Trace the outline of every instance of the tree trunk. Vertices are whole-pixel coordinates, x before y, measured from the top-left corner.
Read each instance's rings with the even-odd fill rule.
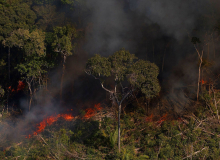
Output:
[[[34,95],[30,94],[29,107],[29,112],[31,107],[32,102],[33,96]]]
[[[8,47],[8,69],[9,79],[9,83],[10,81],[10,47]]]
[[[201,69],[202,62],[202,58],[201,56],[199,67],[199,71],[198,82],[197,86],[198,84],[197,89],[197,100],[198,102],[199,95],[199,91],[200,83]]]
[[[62,71],[61,84],[60,93],[60,97],[61,99],[60,100],[62,101],[62,92],[63,86],[63,82],[65,71],[65,64],[66,60],[66,56],[64,53],[63,60],[63,64]]]
[[[150,101],[151,100],[147,99],[145,105],[146,103],[145,111],[147,114],[148,116],[149,112],[149,107]]]
[[[26,81],[28,85],[30,94],[30,98],[28,108],[30,112],[30,110],[32,101],[33,95],[31,87],[31,82],[28,82]]]
[[[9,82],[8,80],[10,86],[10,47],[8,47],[8,76]],[[7,114],[8,112],[8,107],[9,99],[10,91],[8,87],[7,103]]]
[[[219,115],[218,108],[216,100],[215,91],[213,88],[213,85],[212,88],[213,94],[214,98],[213,96],[214,100],[213,98],[214,102],[214,103],[216,110],[217,119],[219,120]]]
[[[121,105],[120,103],[118,110],[118,148],[120,154],[120,117],[121,109]]]
[[[196,83],[198,83],[197,86],[197,100],[198,102],[199,94],[200,81],[201,77],[200,79],[201,75],[201,68],[203,60],[203,49],[201,55],[198,49],[197,49],[195,45],[194,46],[196,50],[200,61],[199,68],[198,82]]]

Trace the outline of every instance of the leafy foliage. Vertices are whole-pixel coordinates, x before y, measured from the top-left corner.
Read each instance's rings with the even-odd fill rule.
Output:
[[[160,88],[159,82],[157,78],[159,71],[158,67],[154,64],[143,60],[140,60],[135,63],[134,63],[130,69],[129,82],[134,86],[141,89],[141,92],[144,93],[147,98],[151,98],[158,94],[160,90]]]
[[[129,51],[124,50],[126,49],[121,49],[113,54],[113,55],[108,57],[103,57],[97,54],[93,57],[88,60],[86,67],[88,73],[93,75],[97,77],[110,77],[110,76],[114,77],[115,82],[119,83],[124,81],[127,79],[134,88],[138,88],[142,91],[141,92],[145,94],[147,98],[151,98],[158,94],[160,90],[160,86],[157,77],[159,73],[159,68],[154,64],[143,60],[133,61],[138,58],[133,54],[130,54]]]
[[[210,69],[218,66],[212,59],[218,59],[217,54],[219,50],[216,46],[219,35],[219,25],[215,18],[217,12],[210,9],[210,16],[207,11],[200,23],[199,21],[197,27],[204,26],[203,34],[192,32],[200,37],[192,37],[191,42],[196,46],[205,44],[200,47],[204,49],[204,57],[201,64],[202,74],[200,98],[196,105],[195,109],[186,115],[180,115],[179,119],[166,118],[162,118],[158,115],[154,117],[145,115],[142,106],[138,105],[133,105],[132,111],[123,110],[121,121],[121,138],[122,148],[121,153],[118,153],[116,144],[118,135],[118,131],[115,126],[117,125],[117,118],[113,117],[103,117],[98,121],[93,119],[87,120],[80,118],[70,122],[72,126],[64,125],[58,129],[57,125],[49,128],[40,134],[30,139],[23,140],[22,143],[13,144],[9,147],[5,148],[0,148],[0,159],[84,159],[137,159],[220,159],[220,152],[219,145],[220,139],[219,110],[220,94],[218,89],[219,85],[218,80],[213,80],[212,77],[216,76],[218,69],[214,69],[215,73],[211,76]],[[14,124],[15,118],[10,116],[11,113],[2,112],[8,104],[12,103],[16,113],[17,112],[15,102],[21,100],[16,98],[29,91],[25,90],[16,94],[16,90],[13,91],[9,88],[16,88],[18,80],[24,79],[28,86],[31,99],[39,85],[47,80],[47,74],[54,65],[60,66],[60,61],[59,52],[65,62],[66,57],[71,56],[76,50],[76,41],[79,36],[79,30],[84,31],[89,31],[85,24],[80,21],[84,20],[79,15],[87,16],[89,10],[95,7],[87,7],[87,1],[83,0],[30,0],[26,1],[20,0],[0,0],[0,42],[1,47],[0,66],[1,75],[0,84],[0,101],[2,106],[0,115],[1,119],[1,123],[7,123],[7,121],[2,122],[4,118],[11,118]],[[98,54],[90,58],[87,63],[87,73],[91,74],[101,81],[102,86],[105,83],[112,95],[116,96],[120,100],[124,100],[123,96],[134,91],[140,91],[144,94],[137,95],[150,99],[156,96],[160,91],[160,86],[157,77],[159,73],[159,69],[155,64],[148,61],[138,59],[135,55],[122,48],[108,57],[104,57]],[[138,46],[145,44],[148,37],[143,35],[143,40]],[[162,68],[163,69],[165,54],[166,49],[170,51],[168,43],[164,52]],[[206,36],[210,33],[210,38],[203,40],[199,38]],[[152,31],[153,27],[147,25],[147,30]],[[215,28],[207,22],[215,22]],[[148,23],[145,22],[137,26],[144,26]],[[154,103],[161,103],[154,99]],[[81,13],[85,9],[87,13]],[[113,90],[112,84],[116,84]],[[1,142],[9,139],[1,139]],[[113,79],[113,83],[108,82]],[[22,98],[26,99],[26,94]],[[21,114],[23,110],[19,108]],[[13,127],[11,123],[8,127]],[[156,57],[161,60],[160,56]]]
[[[10,37],[7,38],[3,41],[3,45],[11,47],[13,46],[17,47],[22,48],[27,55],[36,54],[37,54],[40,56],[46,55],[45,54],[45,46],[44,41],[45,37],[43,32],[39,30],[35,30],[30,33],[29,32],[28,30],[20,29],[13,31]]]
[[[130,54],[128,50],[127,52],[124,48],[116,52],[111,56],[110,55],[109,60],[111,63],[111,71],[113,76],[114,74],[115,80],[116,81],[123,81],[128,73],[129,68],[133,65],[131,64],[134,63],[134,60],[137,59],[134,54]]]
[[[48,64],[44,59],[45,58],[40,57],[36,55],[31,55],[33,56],[27,56],[25,59],[25,63],[18,64],[18,66],[16,68],[21,74],[26,76],[27,77],[32,77],[36,78],[43,75],[43,74],[47,72],[46,71],[45,69],[50,66]]]
[[[96,54],[96,55],[88,60],[87,65],[86,67],[88,71],[92,74],[96,76],[100,76],[102,75],[108,77],[111,75],[111,64],[108,59],[109,58],[103,57],[99,56],[101,55]]]
[[[166,120],[159,124],[160,118],[151,122],[146,122],[146,116],[143,114],[138,114],[138,108],[135,111],[126,115],[126,117],[121,120],[122,132],[122,137],[121,141],[123,144],[122,151],[118,155],[116,142],[117,136],[117,130],[115,129],[116,119],[107,117],[103,117],[101,122],[92,119],[88,120],[78,119],[71,123],[71,129],[64,127],[61,129],[42,132],[42,134],[29,139],[21,145],[14,145],[8,150],[4,152],[0,152],[0,156],[10,158],[19,156],[23,158],[32,159],[46,159],[55,157],[62,159],[67,159],[80,157],[83,158],[110,159],[124,159],[122,160],[132,159],[188,159],[186,158],[200,159],[205,157],[205,159],[219,159],[219,144],[220,138],[218,134],[219,130],[214,129],[208,124],[213,122],[211,121],[207,120],[204,124],[198,117],[190,117],[177,120]]]
[[[72,39],[76,38],[77,36],[77,32],[75,28],[76,27],[71,26],[67,25],[69,26],[59,27],[55,27],[54,30],[54,40],[52,44],[52,45],[54,48],[55,52],[59,52],[65,55],[66,56],[72,55],[72,51],[74,48],[74,46],[72,46]]]
[[[34,26],[35,20],[37,18],[35,13],[34,12],[27,3],[23,3],[20,1],[12,0],[14,1],[5,1],[5,3],[1,4],[0,5],[0,14],[2,15],[0,18],[0,41],[4,40],[4,38],[6,38],[14,31],[12,30],[23,29],[32,29],[36,26]]]

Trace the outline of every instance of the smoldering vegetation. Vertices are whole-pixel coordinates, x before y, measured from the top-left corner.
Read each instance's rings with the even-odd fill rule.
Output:
[[[125,48],[140,58],[156,63],[160,69],[159,79],[162,89],[159,97],[151,102],[151,109],[159,105],[164,106],[163,112],[172,110],[177,114],[183,114],[186,110],[190,109],[191,105],[195,99],[198,76],[198,56],[194,45],[191,41],[192,37],[198,37],[201,41],[200,46],[197,46],[200,51],[204,50],[204,58],[212,62],[212,73],[204,71],[203,77],[206,81],[217,78],[219,67],[218,61],[219,59],[218,51],[220,50],[218,36],[219,36],[217,28],[219,24],[219,1],[200,0],[199,2],[195,0],[169,0],[165,1],[161,0],[156,0],[152,1],[148,0],[85,0],[80,4],[75,6],[74,10],[58,7],[57,13],[67,13],[73,23],[80,26],[76,29],[83,30],[84,36],[76,43],[80,44],[75,50],[72,56],[68,57],[66,65],[63,87],[62,100],[59,99],[60,95],[60,84],[62,64],[57,65],[57,68],[51,70],[49,73],[48,91],[38,91],[35,96],[35,102],[30,112],[27,110],[27,99],[23,97],[19,97],[18,104],[24,113],[18,119],[7,122],[11,127],[4,126],[4,123],[0,125],[0,131],[3,136],[8,136],[12,137],[16,140],[17,136],[26,134],[25,128],[31,123],[38,123],[47,115],[51,115],[64,112],[68,109],[74,109],[77,116],[79,110],[88,107],[106,99],[106,94],[100,86],[99,82],[88,76],[84,71],[87,59],[97,53],[105,56],[109,56],[121,48]],[[60,22],[64,19],[58,17],[56,21]]]
[[[216,79],[216,72],[219,68],[216,60],[220,57],[216,54],[219,47],[218,40],[218,32],[217,27],[219,23],[219,15],[218,2],[205,0],[198,2],[194,0],[180,1],[182,0],[174,1],[170,0],[165,2],[160,0],[153,1],[139,0],[109,1],[91,0],[93,1],[85,1],[85,5],[87,8],[88,16],[83,17],[83,22],[89,26],[86,31],[85,36],[85,46],[84,50],[91,56],[96,53],[107,56],[113,53],[123,47],[136,55],[140,58],[146,59],[157,64],[160,69],[160,73],[159,77],[162,88],[161,97],[169,97],[169,99],[175,99],[183,102],[195,98],[198,76],[198,55],[194,45],[191,41],[193,37],[198,37],[202,42],[196,47],[200,52],[204,51],[203,58],[211,62],[215,61],[209,69],[212,73],[204,70],[203,76],[205,79],[209,77]],[[190,97],[185,97],[186,93],[190,93]],[[184,102],[180,109],[181,111],[184,107]],[[182,96],[176,96],[180,94]]]

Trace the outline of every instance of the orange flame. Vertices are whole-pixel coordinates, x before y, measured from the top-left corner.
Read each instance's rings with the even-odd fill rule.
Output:
[[[70,121],[74,118],[71,114],[61,114],[60,116],[65,119],[65,120]]]
[[[164,122],[167,118],[168,113],[167,115],[167,113],[161,117],[157,123],[159,125],[163,123],[161,122]]]
[[[86,114],[84,116],[85,119],[88,119],[94,116],[96,115],[94,114],[98,113],[96,112],[102,109],[102,107],[100,107],[100,103],[96,105],[95,104],[94,108],[89,108],[85,110],[86,112]]]
[[[154,115],[152,114],[144,120],[147,122],[152,122]]]
[[[34,135],[36,135],[42,132],[45,128],[45,127],[50,125],[57,121],[60,117],[63,118],[68,121],[72,120],[74,117],[70,114],[57,114],[59,115],[53,116],[53,115],[45,119],[37,125],[36,129],[37,127],[37,130],[32,134],[28,134],[30,135],[26,136],[26,138],[30,138]]]
[[[19,80],[17,88],[17,92],[24,89],[25,87],[25,83],[23,83],[23,82]]]
[[[23,82],[19,80],[18,83],[17,90],[16,90],[10,86],[7,88],[12,91],[10,92],[14,92],[17,91],[17,92],[24,89],[25,87],[25,83],[23,83]]]
[[[33,134],[29,134],[26,138],[30,138],[34,135],[36,135],[40,133],[44,130],[46,126],[50,126],[51,125],[55,122],[60,118],[62,118],[66,120],[66,121],[70,121],[75,118],[70,114],[60,114],[56,115],[53,115],[46,118],[41,122],[38,124],[37,125],[36,130]],[[96,105],[95,104],[94,108],[90,108],[86,109],[86,113],[83,118],[88,119],[94,116],[97,112],[98,111],[102,109],[102,107],[100,107],[100,103]],[[70,110],[73,111],[73,109]]]
[[[200,82],[200,83],[205,84],[208,82],[206,81],[204,81],[203,78]]]
[[[8,89],[12,91],[10,92],[15,92],[15,89],[12,89],[10,85],[8,88]]]

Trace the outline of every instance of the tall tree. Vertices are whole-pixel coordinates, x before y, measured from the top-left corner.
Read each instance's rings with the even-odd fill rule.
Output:
[[[38,55],[34,54],[33,54],[29,56],[25,56],[25,59],[24,57],[25,62],[17,65],[16,69],[17,69],[19,73],[23,76],[23,78],[26,82],[28,85],[29,92],[30,96],[28,109],[29,109],[30,112],[32,102],[33,100],[34,95],[36,91],[36,89],[34,88],[36,85],[40,85],[43,80],[43,75],[48,72],[47,71],[46,69],[50,66],[48,64],[45,60],[44,57],[39,57]]]
[[[103,57],[97,54],[93,57],[88,60],[86,67],[86,73],[92,76],[100,81],[101,86],[105,91],[109,92],[113,101],[117,103],[118,107],[118,148],[120,153],[120,121],[121,107],[122,103],[134,90],[139,89],[143,93],[144,93],[146,97],[151,98],[157,95],[160,90],[160,86],[157,77],[159,73],[158,67],[154,64],[147,61],[141,60],[134,61],[138,58],[134,54],[130,54],[128,50],[122,49],[113,54],[112,56],[107,57]],[[108,89],[104,86],[104,80],[109,77],[114,77],[114,88]]]
[[[45,31],[52,31],[53,29],[53,27],[57,26],[59,24],[63,25],[66,18],[64,13],[62,12],[58,12],[57,9],[56,5],[46,4],[42,5],[37,5],[33,6],[33,9],[36,13],[38,18],[36,24],[39,28],[44,30]]]
[[[31,6],[29,4],[22,1],[12,0],[7,0],[5,1],[0,1],[0,42],[4,41],[6,38],[10,37],[13,31],[19,29],[19,28],[28,29],[32,29],[35,27],[34,25],[36,17],[36,16],[33,10],[31,10]],[[9,43],[5,43],[4,46],[8,48],[8,88],[11,84],[10,85],[11,77],[11,58],[10,60],[11,55],[11,51],[12,45]],[[8,89],[7,105],[7,109],[8,111],[8,107],[9,91]]]
[[[0,84],[0,97],[3,97],[5,93],[5,91],[2,87],[2,84]],[[0,70],[3,66],[7,65],[6,64],[3,59],[0,59]]]
[[[62,74],[61,78],[60,93],[61,100],[62,100],[62,96],[63,82],[65,71],[65,65],[67,57],[73,54],[73,49],[74,49],[76,44],[73,45],[72,42],[77,36],[77,31],[75,27],[68,25],[67,26],[61,27],[55,27],[54,30],[54,40],[52,44],[53,47],[55,52],[57,52],[61,53],[62,59]]]
[[[32,90],[33,86],[33,81],[36,79],[41,79],[43,74],[46,73],[46,69],[42,69],[47,66],[49,66],[48,65],[44,59],[45,53],[45,45],[44,43],[45,37],[43,32],[39,30],[35,30],[31,32],[29,32],[29,30],[22,29],[18,29],[18,30],[13,31],[10,37],[6,38],[3,42],[4,45],[10,44],[11,46],[19,48],[25,53],[23,57],[23,62],[19,64],[18,64],[16,68],[23,77],[26,82],[28,85],[30,97],[29,104],[29,109],[30,111],[32,101],[34,94]]]

